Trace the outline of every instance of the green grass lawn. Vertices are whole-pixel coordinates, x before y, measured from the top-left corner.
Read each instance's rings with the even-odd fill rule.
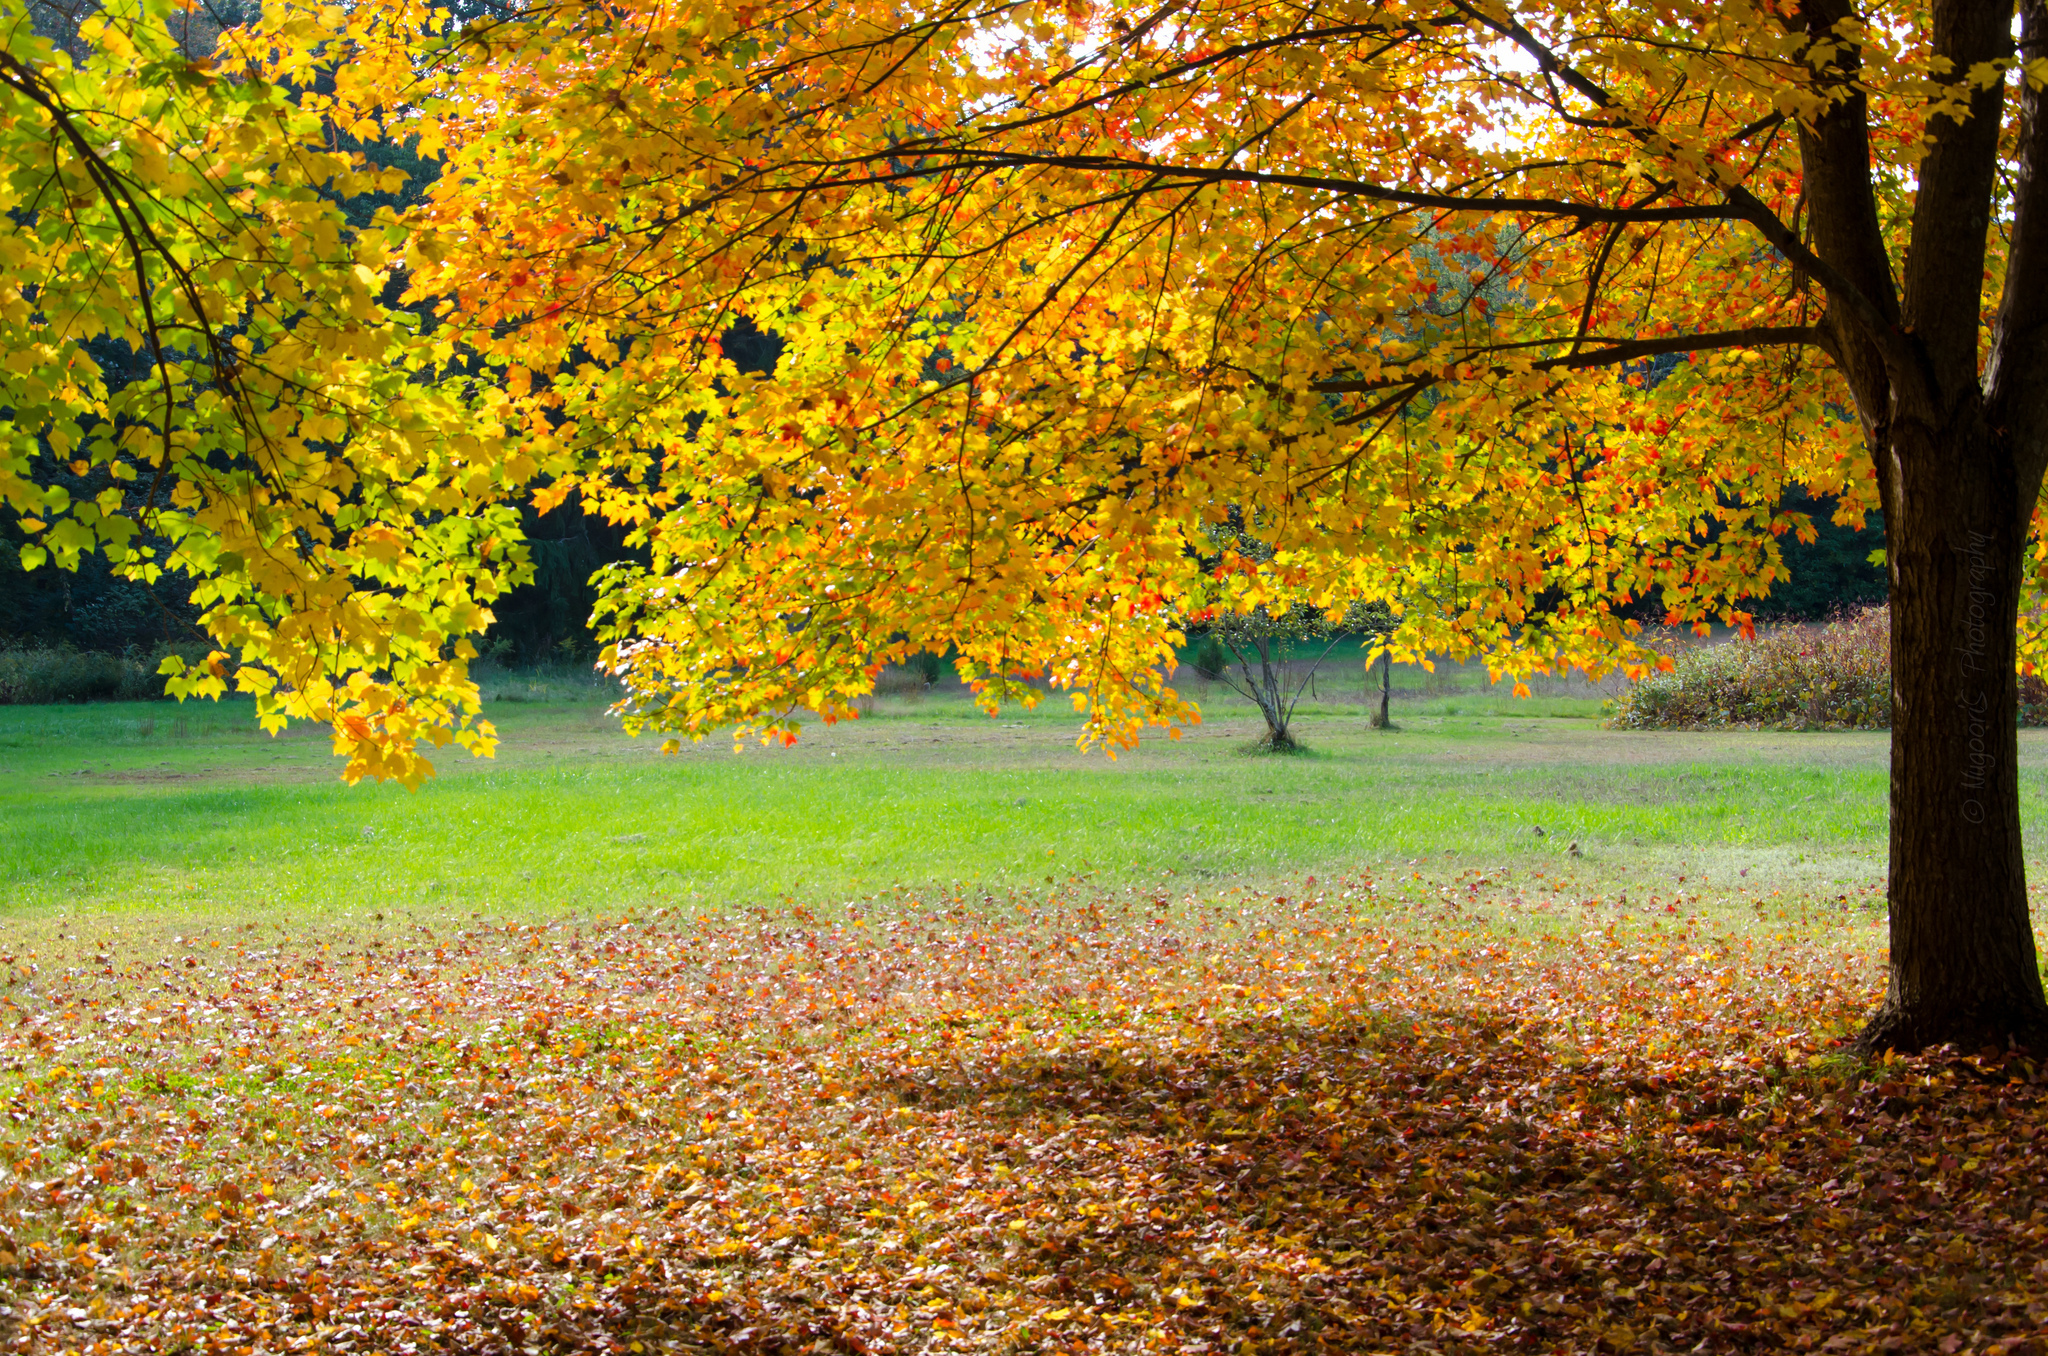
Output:
[[[438,777],[421,790],[339,784],[325,741],[311,731],[272,739],[254,728],[246,705],[168,704],[0,708],[0,885],[10,916],[169,910],[281,916],[374,910],[525,915],[660,906],[844,900],[898,885],[1015,889],[1086,873],[1100,885],[1173,879],[1189,887],[1269,882],[1292,874],[1414,862],[1441,871],[1519,866],[1611,893],[1689,882],[1827,895],[1868,892],[1883,876],[1887,743],[1884,734],[1662,734],[1603,730],[1595,701],[1466,693],[1397,704],[1398,732],[1371,731],[1357,702],[1303,706],[1297,725],[1311,752],[1283,758],[1246,752],[1256,729],[1242,705],[1216,692],[1204,725],[1113,760],[1073,748],[1075,720],[1060,701],[989,720],[957,694],[881,701],[869,717],[833,728],[815,726],[789,751],[708,742],[671,757],[625,735],[592,701],[494,701],[503,746],[493,761],[443,754]],[[2023,813],[2038,821],[2048,780],[2048,736],[2022,732]]]

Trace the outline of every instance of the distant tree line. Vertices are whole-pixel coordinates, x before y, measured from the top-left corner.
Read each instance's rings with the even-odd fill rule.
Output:
[[[1847,608],[1882,604],[1888,596],[1885,569],[1869,559],[1885,545],[1882,515],[1873,511],[1861,530],[1833,523],[1834,501],[1797,494],[1787,499],[1784,509],[1808,513],[1818,534],[1814,543],[1802,543],[1786,538],[1779,543],[1790,578],[1775,585],[1770,597],[1752,600],[1747,606],[1757,617],[1775,620],[1815,620]]]

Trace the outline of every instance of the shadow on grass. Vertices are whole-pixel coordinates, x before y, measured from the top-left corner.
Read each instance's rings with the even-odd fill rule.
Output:
[[[2037,1350],[2048,1310],[2043,1174],[2033,1145],[2048,1124],[2040,1076],[2029,1065],[1953,1058],[1867,1069],[1843,1057],[1812,1068],[1561,1061],[1535,1034],[1460,1014],[1315,1030],[1277,1023],[1222,1029],[1206,1053],[1132,1055],[1111,1045],[981,1072],[935,1070],[889,1082],[896,1099],[991,1147],[1043,1212],[1038,1223],[953,1238],[999,1276],[1018,1276],[1060,1305],[1150,1310],[1168,1348],[1291,1350]]]
[[[2043,1088],[2028,1065],[1952,1057],[1869,1068],[1841,1058],[1810,1068],[1562,1061],[1534,1031],[1456,1013],[1311,1029],[1279,1021],[1219,1028],[1210,1048],[1170,1054],[1084,1038],[1068,1053],[976,1068],[944,1061],[878,1078],[857,1100],[918,1118],[929,1150],[918,1174],[850,1193],[821,1181],[778,1230],[749,1229],[724,1243],[564,1256],[549,1268],[574,1302],[536,1302],[482,1266],[448,1265],[440,1314],[479,1351],[625,1349],[777,1353],[955,1350],[1360,1352],[2041,1351],[2044,1306]],[[945,1202],[945,1225],[920,1229],[916,1203],[958,1171],[1001,1187]],[[658,1192],[586,1201],[586,1208],[668,1213]],[[864,1237],[859,1274],[815,1265],[854,1234]]]

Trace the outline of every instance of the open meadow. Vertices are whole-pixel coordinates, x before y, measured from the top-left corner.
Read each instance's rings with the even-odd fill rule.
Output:
[[[1218,693],[1203,726],[1112,760],[1074,752],[1064,709],[983,718],[954,693],[898,697],[784,751],[705,744],[669,758],[622,736],[587,694],[502,687],[491,709],[506,743],[491,763],[450,755],[423,791],[339,786],[323,740],[261,736],[235,705],[1,707],[0,1280],[9,1350],[570,1352],[2038,1350],[2048,1315],[2048,1112],[2033,1064],[1973,1050],[1866,1065],[1837,1048],[1882,990],[1886,735],[1610,732],[1592,698],[1410,693],[1391,733],[1368,730],[1357,697],[1304,705],[1301,757],[1248,755],[1255,724]],[[2024,814],[2048,823],[2048,735],[2021,732]]]

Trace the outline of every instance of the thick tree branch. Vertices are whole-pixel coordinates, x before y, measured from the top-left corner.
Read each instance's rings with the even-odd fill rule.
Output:
[[[1835,312],[1861,329],[1895,361],[1910,361],[1910,352],[1897,336],[1897,309],[1887,269],[1838,268],[1826,241],[1818,252],[1811,249],[1759,199],[1739,185],[1726,190],[1730,217],[1750,223],[1797,269],[1827,290]],[[1858,263],[1873,255],[1881,265],[1885,257],[1870,189],[1867,118],[1861,93],[1852,93],[1822,119],[1823,126],[1839,122],[1833,159],[1843,167],[1835,195],[1849,200],[1860,190],[1863,210],[1846,200],[1834,216],[1855,226],[1839,243],[1854,243]],[[1559,81],[1604,111],[1617,107],[1614,99],[1593,79],[1579,71],[1513,17],[1494,17],[1462,3],[1459,8],[1477,23],[1507,39],[1535,60],[1545,75]],[[1808,19],[1810,31],[1835,37],[1834,24],[1849,13],[1845,0],[1818,0],[1829,12]],[[1651,150],[1668,151],[1669,144],[1660,132],[1646,124],[1621,128]],[[1738,139],[1772,123],[1777,114],[1741,129]],[[1831,337],[1830,351],[1844,345]],[[1817,201],[1816,218],[1827,208]],[[1803,139],[1812,131],[1802,126]]]
[[[1898,327],[1895,319],[1889,317],[1887,308],[1840,269],[1798,239],[1797,235],[1763,203],[1746,190],[1738,187],[1727,190],[1730,203],[1792,266],[1828,291],[1831,302],[1872,335],[1874,341],[1883,344],[1895,339]],[[1899,347],[1901,357],[1907,351]]]
[[[983,169],[1050,167],[1093,173],[1131,173],[1156,177],[1162,187],[1190,183],[1238,183],[1306,189],[1402,206],[1453,211],[1521,212],[1584,223],[1658,223],[1750,219],[1752,213],[1734,204],[1708,204],[1661,208],[1614,206],[1552,198],[1485,197],[1404,190],[1364,180],[1332,176],[1252,171],[1220,166],[1188,166],[1117,156],[1089,155],[1066,156],[964,148],[948,152],[955,166]]]
[[[1534,60],[1544,75],[1561,82],[1601,109],[1610,109],[1615,102],[1600,85],[1561,59],[1549,45],[1538,38],[1525,26],[1505,12],[1497,17],[1467,4],[1461,3],[1456,7],[1475,23],[1508,40]]]
[[[2011,53],[2011,0],[1937,0],[1933,7],[1933,49],[1936,57],[1949,59],[1953,94],[1967,95],[1968,114],[1960,122],[1942,113],[1929,120],[1926,135],[1931,144],[1920,165],[1910,241],[1904,267],[1903,322],[1934,381],[1940,408],[1978,394],[1980,307],[1992,192],[1997,170],[2005,80],[1998,78],[1975,90],[1968,89],[1975,70]]]
[[[1867,97],[1860,86],[1861,58],[1854,46],[1836,45],[1834,58],[1818,76],[1829,103],[1818,117],[1798,124],[1811,250],[1829,263],[1834,278],[1813,273],[1832,301],[1827,321],[1837,361],[1852,390],[1882,486],[1889,478],[1889,467],[1881,454],[1895,373],[1918,373],[1917,360],[1899,333],[1899,300],[1875,198]],[[1797,18],[1809,42],[1839,44],[1839,24],[1854,16],[1850,0],[1805,0]]]
[[[1822,344],[1822,334],[1817,326],[1763,326],[1730,331],[1674,336],[1650,340],[1604,341],[1597,347],[1531,363],[1523,370],[1540,372],[1584,370],[1617,365],[1659,355],[1727,349]],[[1364,380],[1335,380],[1313,383],[1310,389],[1323,393],[1361,393],[1412,386],[1419,379],[1412,375]],[[1487,371],[1496,378],[1510,376],[1519,369],[1504,363],[1493,363]]]
[[[2048,368],[2048,90],[2025,84],[2020,95],[2020,121],[2014,182],[2014,216],[2006,276],[1985,376],[1988,414],[1994,427],[2004,426],[2013,438],[2022,473],[2037,478],[2048,465],[2048,388],[2040,377]],[[2022,0],[2022,45],[2037,52],[2048,40],[2048,0]]]

